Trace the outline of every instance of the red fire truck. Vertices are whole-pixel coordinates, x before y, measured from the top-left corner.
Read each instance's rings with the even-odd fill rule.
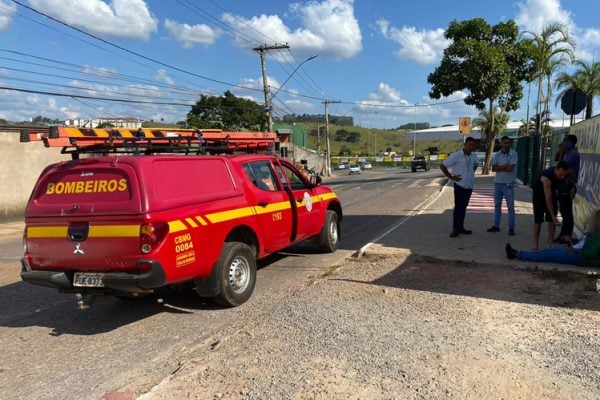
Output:
[[[109,294],[119,297],[137,297],[146,295],[161,287],[191,282],[200,296],[211,297],[222,306],[238,306],[250,298],[256,281],[256,260],[303,241],[309,241],[326,253],[336,251],[340,242],[341,204],[334,192],[322,184],[319,176],[306,177],[285,159],[269,154],[276,146],[276,134],[190,130],[149,130],[57,128],[55,132],[28,132],[22,135],[23,140],[42,140],[46,146],[63,146],[62,152],[71,155],[71,159],[48,166],[41,174],[30,197],[25,214],[24,253],[21,276],[25,282],[52,287],[64,292],[76,293],[80,307],[88,307],[97,295]]]

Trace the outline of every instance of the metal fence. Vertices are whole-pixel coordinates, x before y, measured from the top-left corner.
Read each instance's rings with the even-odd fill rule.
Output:
[[[525,184],[532,186],[535,178],[543,169],[547,168],[555,163],[554,157],[565,136],[569,133],[569,128],[563,128],[565,129],[555,130],[547,144],[544,160],[540,163],[540,148],[541,144],[540,136],[536,135],[532,136],[526,136],[518,138],[516,145],[516,150],[518,154],[519,160],[517,168],[517,177]]]

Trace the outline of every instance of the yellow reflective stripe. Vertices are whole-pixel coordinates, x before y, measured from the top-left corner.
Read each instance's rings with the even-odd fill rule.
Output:
[[[206,217],[211,223],[215,223],[227,221],[239,218],[247,217],[248,216],[255,215],[254,207],[245,207],[237,209],[225,211],[209,214],[206,215]]]
[[[90,226],[89,230],[88,237],[138,237],[140,233],[140,225],[106,225],[104,226]]]
[[[64,132],[67,133],[68,137],[84,137],[83,133],[78,129],[80,128],[64,128]]]
[[[318,196],[319,201],[329,200],[330,199],[334,199],[338,197],[332,192],[328,193],[326,193]]]
[[[100,225],[89,227],[88,237],[135,237],[139,236],[140,230],[140,225]],[[27,236],[30,238],[66,238],[68,235],[68,226],[48,226],[46,227],[27,227]]]
[[[169,232],[171,233],[187,230],[188,228],[182,221],[178,220],[173,220],[175,221],[169,221]]]
[[[192,228],[197,228],[198,226],[192,218],[187,218],[185,219],[188,224],[191,225]]]
[[[207,222],[200,216],[196,216],[195,218],[202,226],[206,226],[207,224]]]
[[[27,227],[27,238],[67,238],[67,226],[53,226],[51,227]]]
[[[286,202],[280,202],[266,205],[265,207],[261,206],[255,206],[254,209],[256,214],[264,214],[283,210],[290,209],[290,205],[289,201],[284,201]]]

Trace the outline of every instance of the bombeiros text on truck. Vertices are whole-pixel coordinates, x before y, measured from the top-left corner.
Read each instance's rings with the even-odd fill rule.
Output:
[[[224,132],[218,130],[160,129],[88,129],[58,127],[45,131],[23,131],[21,141],[41,140],[45,146],[60,146],[72,159],[50,165],[41,173],[29,199],[25,212],[24,253],[21,276],[25,282],[51,287],[76,294],[80,307],[88,307],[96,296],[141,297],[163,287],[192,283],[200,297],[211,297],[222,306],[238,306],[250,298],[256,282],[256,261],[300,242],[312,243],[324,252],[335,252],[340,242],[341,204],[334,192],[322,184],[319,176],[305,176],[288,160],[274,155],[279,143],[276,133]]]

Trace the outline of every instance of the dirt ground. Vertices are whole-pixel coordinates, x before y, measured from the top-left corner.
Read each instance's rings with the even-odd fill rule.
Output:
[[[140,399],[523,399],[600,399],[600,295],[596,290],[597,277],[573,273],[450,262],[398,252],[384,256],[372,255],[349,260],[325,274],[314,278],[278,302],[243,305],[247,310],[237,323],[188,351],[189,356],[177,371],[149,390],[131,385],[122,391],[138,394]]]

